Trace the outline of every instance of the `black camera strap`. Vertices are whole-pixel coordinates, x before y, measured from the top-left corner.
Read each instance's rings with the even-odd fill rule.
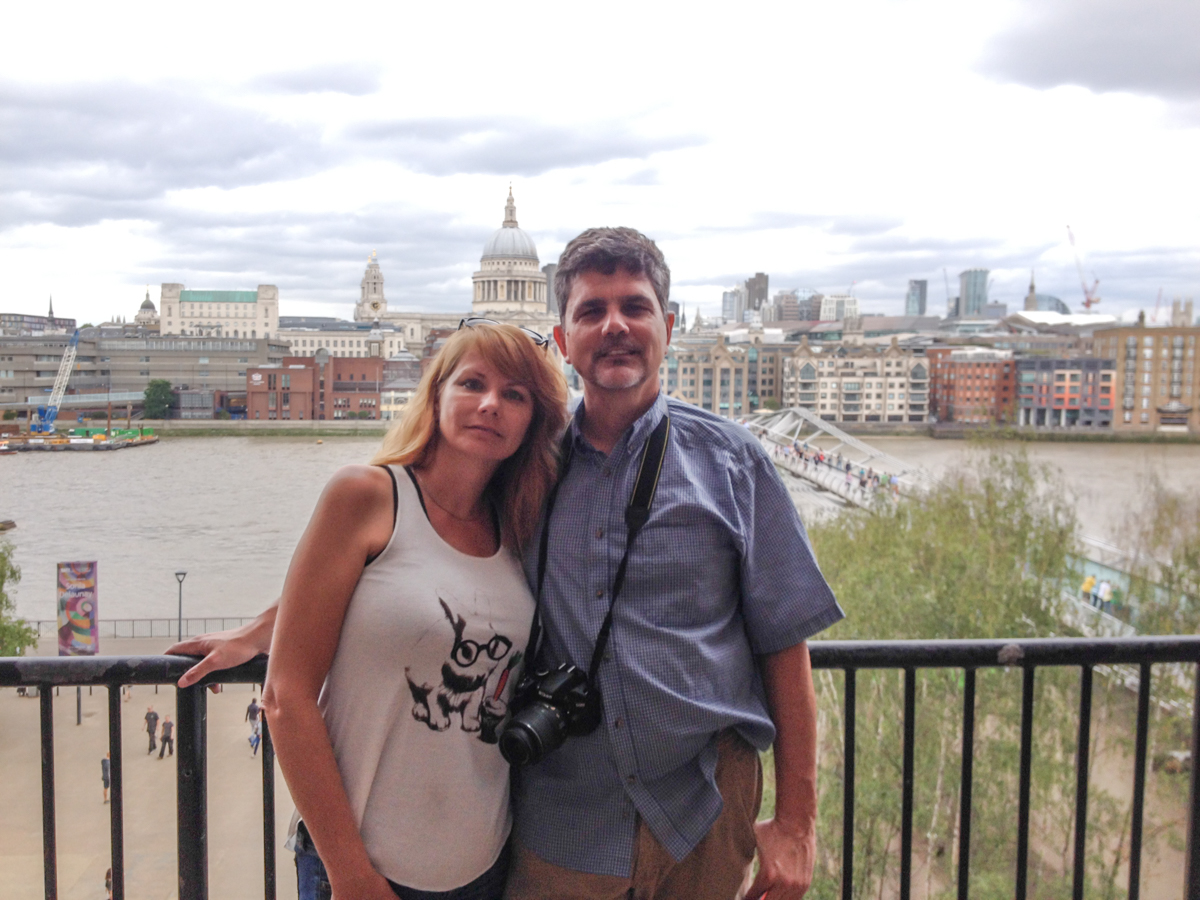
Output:
[[[670,428],[669,414],[665,414],[647,439],[644,447],[634,488],[625,512],[627,531],[626,546],[611,587],[609,608],[598,635],[588,671],[588,683],[594,686],[612,628],[614,608],[624,582],[630,551],[635,540],[648,519],[664,461]],[[548,498],[539,548],[536,605],[527,652],[529,658],[534,660],[541,631],[540,616],[542,592],[547,563],[550,523],[559,487],[569,470],[573,454],[573,434],[568,428],[561,449],[561,464],[559,477]]]

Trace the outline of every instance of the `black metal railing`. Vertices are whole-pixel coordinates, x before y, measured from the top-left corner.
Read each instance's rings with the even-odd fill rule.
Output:
[[[1139,669],[1131,822],[1128,898],[1139,899],[1151,680],[1155,663],[1200,663],[1200,636],[1099,639],[964,640],[936,641],[816,641],[809,644],[814,668],[844,671],[844,740],[842,900],[853,897],[854,877],[855,748],[857,672],[864,669],[900,669],[904,674],[900,865],[898,895],[903,900],[911,897],[916,697],[916,674],[919,669],[963,669],[962,747],[957,892],[959,900],[968,899],[974,753],[976,672],[990,667],[1022,669],[1015,898],[1025,900],[1028,889],[1032,752],[1036,672],[1041,667],[1079,667],[1080,675],[1072,882],[1074,898],[1083,898],[1086,860],[1088,764],[1091,736],[1092,676],[1097,666],[1129,665]],[[74,658],[37,657],[0,659],[0,685],[40,688],[44,869],[46,898],[57,898],[52,690],[55,686],[107,686],[111,764],[111,806],[113,898],[124,899],[124,865],[120,685],[173,684],[192,663],[184,657],[153,656]],[[206,738],[206,694],[203,685],[177,690],[177,845],[180,900],[208,898]],[[1188,808],[1184,897],[1200,900],[1200,794],[1194,768],[1200,741],[1200,668],[1197,664],[1192,687],[1192,774]],[[265,898],[275,900],[276,888],[273,748],[264,722],[262,746]],[[262,659],[209,676],[204,683],[262,683],[266,660]]]

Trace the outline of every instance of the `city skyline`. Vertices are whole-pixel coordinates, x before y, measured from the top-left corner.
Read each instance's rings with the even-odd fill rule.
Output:
[[[506,49],[504,13],[481,6],[465,17],[438,10],[398,12],[383,6],[320,26],[252,9],[232,31],[217,8],[205,19],[159,16],[118,21],[80,4],[53,30],[40,28],[34,10],[16,10],[0,59],[0,167],[0,282],[7,311],[42,314],[52,294],[59,313],[92,322],[136,311],[147,283],[178,282],[206,289],[249,289],[261,283],[277,284],[288,315],[351,316],[364,259],[377,249],[394,308],[448,310],[467,305],[481,244],[498,225],[509,181],[542,264],[555,262],[566,240],[589,224],[634,224],[660,242],[673,269],[673,300],[719,316],[723,291],[765,271],[773,288],[856,294],[864,313],[903,314],[908,280],[927,281],[929,310],[943,310],[964,269],[990,269],[989,298],[1019,310],[1034,268],[1039,289],[1079,309],[1083,296],[1066,226],[1076,233],[1086,280],[1099,277],[1100,312],[1124,316],[1200,292],[1200,225],[1191,213],[1200,197],[1200,51],[1188,37],[1200,30],[1200,10],[1188,2],[1062,2],[1050,9],[1007,0],[972,6],[923,1],[815,11],[752,5],[730,21],[681,21],[667,9],[637,8],[648,57],[634,63],[635,42],[621,14],[589,26],[597,43],[621,48],[605,77],[603,102],[581,100],[578,32],[577,12],[528,4],[518,51]],[[760,48],[762,65],[735,69],[691,65],[739,43]],[[416,32],[428,37],[395,54],[395,38]]]

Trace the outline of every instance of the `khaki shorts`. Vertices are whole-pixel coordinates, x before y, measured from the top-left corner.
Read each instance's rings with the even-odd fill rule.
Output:
[[[578,872],[551,864],[515,841],[505,900],[667,900],[672,897],[693,900],[734,900],[742,887],[756,851],[755,824],[761,801],[762,773],[758,752],[735,731],[727,730],[718,737],[718,761],[715,775],[724,808],[706,836],[689,855],[677,863],[639,817],[635,839],[631,876],[627,878]]]

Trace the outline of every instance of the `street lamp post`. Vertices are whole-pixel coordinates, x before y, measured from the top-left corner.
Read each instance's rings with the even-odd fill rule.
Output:
[[[182,584],[187,574],[186,570],[178,570],[175,575],[179,585],[178,615],[177,630],[177,640],[182,641]]]

